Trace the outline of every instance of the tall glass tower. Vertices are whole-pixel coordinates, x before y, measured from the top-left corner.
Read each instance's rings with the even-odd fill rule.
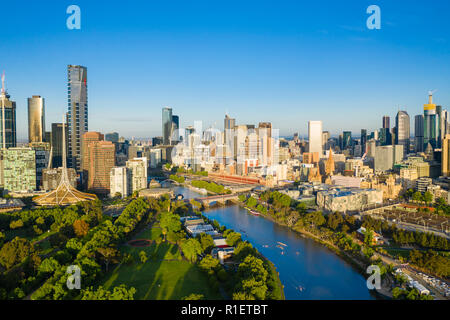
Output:
[[[16,131],[16,102],[9,100],[10,96],[7,92],[5,86],[5,76],[3,73],[2,78],[2,87],[0,95],[0,108],[1,106],[0,115],[0,141],[2,148],[16,147],[17,142]]]
[[[170,145],[171,140],[172,128],[173,127],[172,122],[172,108],[168,107],[164,107],[162,110],[162,128],[163,144],[166,145]]]
[[[32,96],[32,98],[28,98],[28,130],[29,142],[43,142],[45,138],[45,103],[44,99],[40,96]]]
[[[423,152],[424,150],[424,116],[422,115],[416,115],[415,118],[415,152]]]
[[[437,148],[439,144],[440,120],[438,115],[436,111],[436,105],[432,101],[432,91],[429,94],[429,103],[424,105],[424,150],[429,142],[433,148]]]
[[[78,172],[81,168],[81,138],[84,133],[88,131],[88,115],[87,92],[87,68],[82,66],[74,65],[68,65],[68,132],[69,136],[68,139],[69,143],[68,148],[68,166],[77,170]]]
[[[410,118],[407,112],[405,111],[398,111],[396,118],[396,134],[395,141],[397,145],[403,145],[403,150],[405,156],[408,152],[409,154],[410,137]]]

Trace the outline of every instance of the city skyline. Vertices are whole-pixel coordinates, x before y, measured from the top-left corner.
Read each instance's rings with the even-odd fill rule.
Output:
[[[365,6],[354,2],[343,8],[333,2],[327,3],[328,10],[324,13],[319,4],[287,4],[274,8],[266,2],[241,5],[238,13],[233,3],[221,14],[193,5],[186,19],[183,5],[175,11],[162,4],[139,3],[142,13],[133,6],[121,8],[112,3],[107,8],[80,0],[83,19],[81,30],[71,31],[64,27],[66,5],[27,4],[26,10],[15,10],[17,3],[6,3],[4,9],[14,14],[5,17],[5,39],[9,50],[0,52],[1,69],[6,71],[8,92],[17,104],[17,137],[20,142],[27,137],[27,124],[26,98],[40,94],[46,101],[46,128],[58,121],[66,103],[66,66],[70,63],[89,67],[90,130],[106,132],[116,131],[126,137],[146,137],[159,136],[161,131],[160,109],[165,106],[173,107],[181,118],[180,128],[202,119],[207,127],[214,124],[220,129],[223,115],[227,113],[236,118],[236,123],[251,123],[255,121],[270,121],[282,136],[299,132],[301,136],[307,136],[307,121],[321,118],[324,129],[334,135],[345,130],[358,134],[363,127],[369,132],[380,129],[380,119],[384,114],[394,118],[398,110],[406,110],[411,118],[421,113],[427,90],[437,89],[435,103],[448,108],[450,95],[446,88],[449,78],[449,44],[443,14],[448,11],[449,3],[438,3],[432,7],[423,2],[408,3],[408,13],[400,4],[380,3],[383,17],[381,30],[367,30]],[[27,22],[39,13],[47,23],[30,28]],[[417,19],[431,14],[436,17],[433,27],[428,27],[426,19]],[[35,42],[25,53],[19,46],[31,38]],[[258,9],[251,24],[243,18]],[[126,53],[118,49],[117,44],[131,48]],[[125,21],[119,22],[118,16],[123,12]],[[359,121],[347,121],[351,115]],[[7,52],[22,52],[19,56]],[[84,48],[80,53],[79,44]]]

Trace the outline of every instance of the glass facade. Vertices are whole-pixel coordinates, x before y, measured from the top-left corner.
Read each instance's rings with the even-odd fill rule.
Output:
[[[5,190],[15,192],[24,192],[36,190],[36,162],[35,151],[31,148],[10,148],[8,149],[2,150],[3,156],[3,166],[4,188]]]
[[[88,115],[87,92],[87,67],[70,65],[68,67],[68,150],[68,166],[74,168],[79,171],[81,167],[81,138],[84,133],[88,131]]]
[[[171,136],[172,132],[172,108],[168,107],[166,107],[162,109],[162,126],[163,144],[166,145],[170,145]]]
[[[3,144],[3,138],[4,140],[6,148],[16,147],[17,143],[16,130],[16,102],[9,100],[10,96],[5,92],[2,91],[0,98],[0,104],[1,108],[0,113],[0,144]],[[4,124],[4,130],[3,127],[3,122]]]
[[[43,142],[45,138],[45,105],[44,98],[37,96],[33,96],[32,98],[28,98],[28,132],[29,142]]]

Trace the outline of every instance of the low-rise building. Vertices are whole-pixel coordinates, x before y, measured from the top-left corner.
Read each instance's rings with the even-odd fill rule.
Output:
[[[383,191],[374,189],[343,188],[339,188],[326,191],[321,191],[317,193],[317,205],[329,212],[340,212],[359,211],[370,206],[383,203]]]

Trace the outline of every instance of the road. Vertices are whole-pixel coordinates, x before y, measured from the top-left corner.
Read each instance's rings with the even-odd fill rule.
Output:
[[[435,300],[449,300],[448,298],[443,296],[437,289],[431,286],[421,278],[418,274],[419,271],[410,266],[405,267],[407,268],[402,268],[402,269],[404,273],[409,275],[412,279],[417,281],[435,295]],[[396,260],[389,257],[376,252],[375,252],[374,256],[378,258],[379,257],[383,262],[387,264],[391,264],[395,267],[399,266],[403,263],[397,260]]]

